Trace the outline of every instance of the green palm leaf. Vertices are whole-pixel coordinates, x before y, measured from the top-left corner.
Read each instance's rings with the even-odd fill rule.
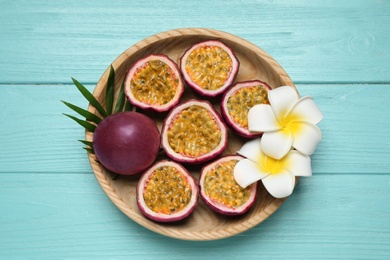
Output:
[[[124,88],[124,81],[123,79],[122,84],[120,90],[118,94],[118,95],[115,108],[114,113],[117,113],[123,111],[124,106],[126,97],[125,99]]]
[[[108,115],[112,114],[112,110],[114,101],[115,80],[115,72],[113,67],[111,64],[110,69],[110,71],[109,76],[107,81],[106,90],[106,110]]]
[[[71,115],[65,114],[64,115],[72,119],[82,126],[88,131],[93,132],[95,131],[96,127],[94,124],[87,122],[89,121],[82,120]]]
[[[107,116],[107,112],[105,110],[102,106],[90,92],[80,83],[76,80],[77,79],[72,78],[73,81],[76,86],[82,94],[89,102],[93,107],[95,107],[102,116],[105,117]]]
[[[83,140],[77,140],[80,142],[92,148],[93,148],[93,143],[89,141]]]
[[[69,103],[61,100],[61,102],[62,102],[67,106],[82,116],[86,118],[86,119],[95,123],[98,124],[102,121],[102,119],[94,114],[86,110]]]
[[[82,148],[84,149],[88,152],[92,154],[94,154],[94,150],[92,148],[84,147]]]
[[[127,99],[125,106],[124,111],[132,111],[133,107],[133,106]]]

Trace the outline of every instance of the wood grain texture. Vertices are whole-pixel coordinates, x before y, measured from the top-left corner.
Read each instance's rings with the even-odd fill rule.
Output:
[[[214,2],[202,0],[197,2],[189,1],[117,1],[113,2],[97,1],[91,3],[69,0],[59,2],[38,0],[28,1],[19,0],[3,4],[0,13],[0,33],[2,37],[0,63],[7,65],[0,67],[1,83],[66,83],[71,75],[85,82],[96,83],[101,74],[118,55],[134,44],[149,36],[160,32],[178,28],[198,27],[211,28],[235,34],[261,47],[283,66],[295,83],[390,82],[389,46],[390,27],[386,26],[390,10],[390,1],[367,1],[361,0],[352,2],[335,0],[318,2],[303,0],[290,2],[261,0]]]
[[[64,173],[75,174],[92,172],[81,143],[76,140],[85,139],[83,128],[76,123],[62,115],[63,112],[78,116],[59,101],[61,100],[70,101],[79,106],[86,108],[87,102],[73,85],[5,85],[0,87],[0,136],[0,172],[21,172]],[[312,96],[326,117],[319,125],[323,134],[323,139],[312,158],[313,171],[317,174],[390,174],[390,151],[389,147],[390,139],[390,112],[387,107],[390,96],[390,85],[334,85],[298,84],[297,88],[302,96]],[[88,89],[93,90],[95,86],[87,85]]]
[[[310,178],[301,178],[293,194],[274,215],[261,224],[239,235],[226,239],[214,241],[183,241],[166,237],[150,231],[132,221],[114,206],[100,188],[92,174],[11,174],[1,173],[0,178],[0,200],[2,207],[0,217],[0,254],[3,259],[35,258],[58,259],[73,258],[100,259],[114,258],[149,259],[235,259],[240,258],[251,259],[386,259],[390,253],[390,218],[390,175],[381,176],[375,175],[370,177],[349,175],[315,175]]]

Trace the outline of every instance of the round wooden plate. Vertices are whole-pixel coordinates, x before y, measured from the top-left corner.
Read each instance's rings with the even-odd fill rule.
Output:
[[[226,217],[213,212],[205,205],[201,199],[192,215],[186,219],[177,223],[167,224],[156,223],[144,217],[139,210],[136,201],[136,185],[140,176],[120,176],[114,179],[116,175],[103,168],[97,161],[93,154],[89,154],[89,160],[95,175],[103,190],[116,206],[131,219],[143,226],[155,232],[174,238],[186,240],[212,240],[226,238],[241,233],[259,224],[272,214],[281,206],[285,199],[276,199],[267,193],[263,186],[259,183],[258,198],[251,210],[242,216],[236,217]],[[116,73],[115,88],[117,92],[129,67],[137,60],[151,53],[159,53],[166,54],[177,63],[184,51],[192,45],[203,40],[214,39],[220,40],[232,48],[240,62],[240,66],[236,82],[256,79],[267,82],[273,88],[284,85],[289,85],[295,87],[291,79],[279,64],[271,57],[261,49],[248,41],[228,33],[207,29],[190,28],[173,30],[160,33],[147,38],[132,46],[119,56],[112,64]],[[105,105],[105,89],[109,71],[109,67],[98,82],[93,94],[101,103]],[[229,131],[229,144],[224,154],[234,154],[247,141]],[[200,166],[189,169],[196,179],[198,178]],[[193,93],[187,88],[182,100],[194,97]],[[156,116],[155,121],[161,130],[162,116]],[[92,133],[86,132],[86,140],[92,141]],[[97,113],[95,109],[90,106],[89,111]],[[219,110],[219,103],[215,102],[215,107]]]

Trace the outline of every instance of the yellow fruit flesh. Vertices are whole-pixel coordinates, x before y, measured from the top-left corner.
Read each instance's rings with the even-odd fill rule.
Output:
[[[206,173],[204,183],[204,189],[206,194],[211,200],[228,207],[232,208],[236,208],[242,205],[247,202],[250,196],[250,187],[243,188],[237,184],[234,178],[233,174],[234,168],[238,161],[239,160],[229,160],[231,161],[222,162],[216,165],[216,166]]]
[[[257,86],[246,87],[238,89],[237,91],[228,98],[227,104],[227,108],[230,115],[234,122],[242,127],[247,128],[248,126],[248,118],[247,120],[249,110],[255,105],[260,104],[269,104],[268,97],[268,93],[266,87],[262,85],[255,85]]]
[[[221,132],[215,120],[208,110],[198,105],[194,105],[182,111],[173,119],[170,127],[167,132],[168,141],[171,148],[177,153],[191,157],[198,157],[208,153],[217,147],[221,140]]]
[[[151,176],[147,183],[143,194],[144,200],[148,208],[157,213],[170,214],[181,211],[183,209],[188,205],[191,199],[192,190],[187,180],[183,174],[174,167],[170,166],[163,166],[156,169]]]
[[[131,89],[133,94],[136,99],[144,103],[154,105],[163,105],[171,101],[175,95],[177,88],[179,84],[179,79],[170,67],[165,63],[159,60],[152,60],[145,63],[143,67],[139,68],[131,80]]]
[[[214,90],[218,89],[224,85],[229,76],[230,72],[232,69],[232,59],[226,51],[220,47],[216,46],[206,46],[195,49],[189,55],[186,60],[185,67],[186,72],[190,76],[191,80],[203,89],[208,90]]]

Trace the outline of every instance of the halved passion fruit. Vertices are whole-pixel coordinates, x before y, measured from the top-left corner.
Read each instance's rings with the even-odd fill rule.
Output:
[[[125,93],[129,101],[136,106],[145,109],[152,109],[158,112],[163,112],[168,110],[178,103],[184,91],[184,86],[180,72],[175,62],[165,55],[159,54],[153,54],[137,61],[128,71],[125,82]]]
[[[200,189],[200,195],[204,201],[212,210],[225,215],[239,215],[248,211],[254,203],[257,191],[257,182],[245,188],[243,188],[236,183],[233,173],[235,166],[239,160],[243,159],[243,157],[236,155],[230,155],[221,158],[203,167],[201,172],[199,181]]]
[[[209,102],[196,100],[192,99],[173,108],[165,120],[161,133],[162,141],[162,146],[169,157],[178,162],[193,163],[201,163],[212,159],[221,154],[224,150],[227,144],[228,138],[228,134],[227,129],[220,116]]]
[[[148,169],[141,177],[137,186],[137,203],[141,211],[146,217],[159,222],[172,222],[181,220],[190,215],[196,206],[198,201],[198,187],[195,180],[184,167],[177,163],[172,161],[163,160],[163,161],[158,162]]]
[[[249,81],[237,83],[230,88],[224,95],[221,101],[221,113],[225,121],[230,128],[238,134],[244,137],[251,138],[258,137],[263,133],[255,133],[248,130],[248,113],[250,109],[255,105],[260,104],[269,104],[268,95],[268,91],[272,88],[264,82],[257,80],[252,80],[254,81]]]
[[[204,96],[213,97],[223,93],[233,82],[239,70],[239,62],[232,50],[230,48],[220,41],[214,40],[208,40],[196,44],[189,48],[183,55],[180,60],[180,68],[185,82],[198,93]]]

